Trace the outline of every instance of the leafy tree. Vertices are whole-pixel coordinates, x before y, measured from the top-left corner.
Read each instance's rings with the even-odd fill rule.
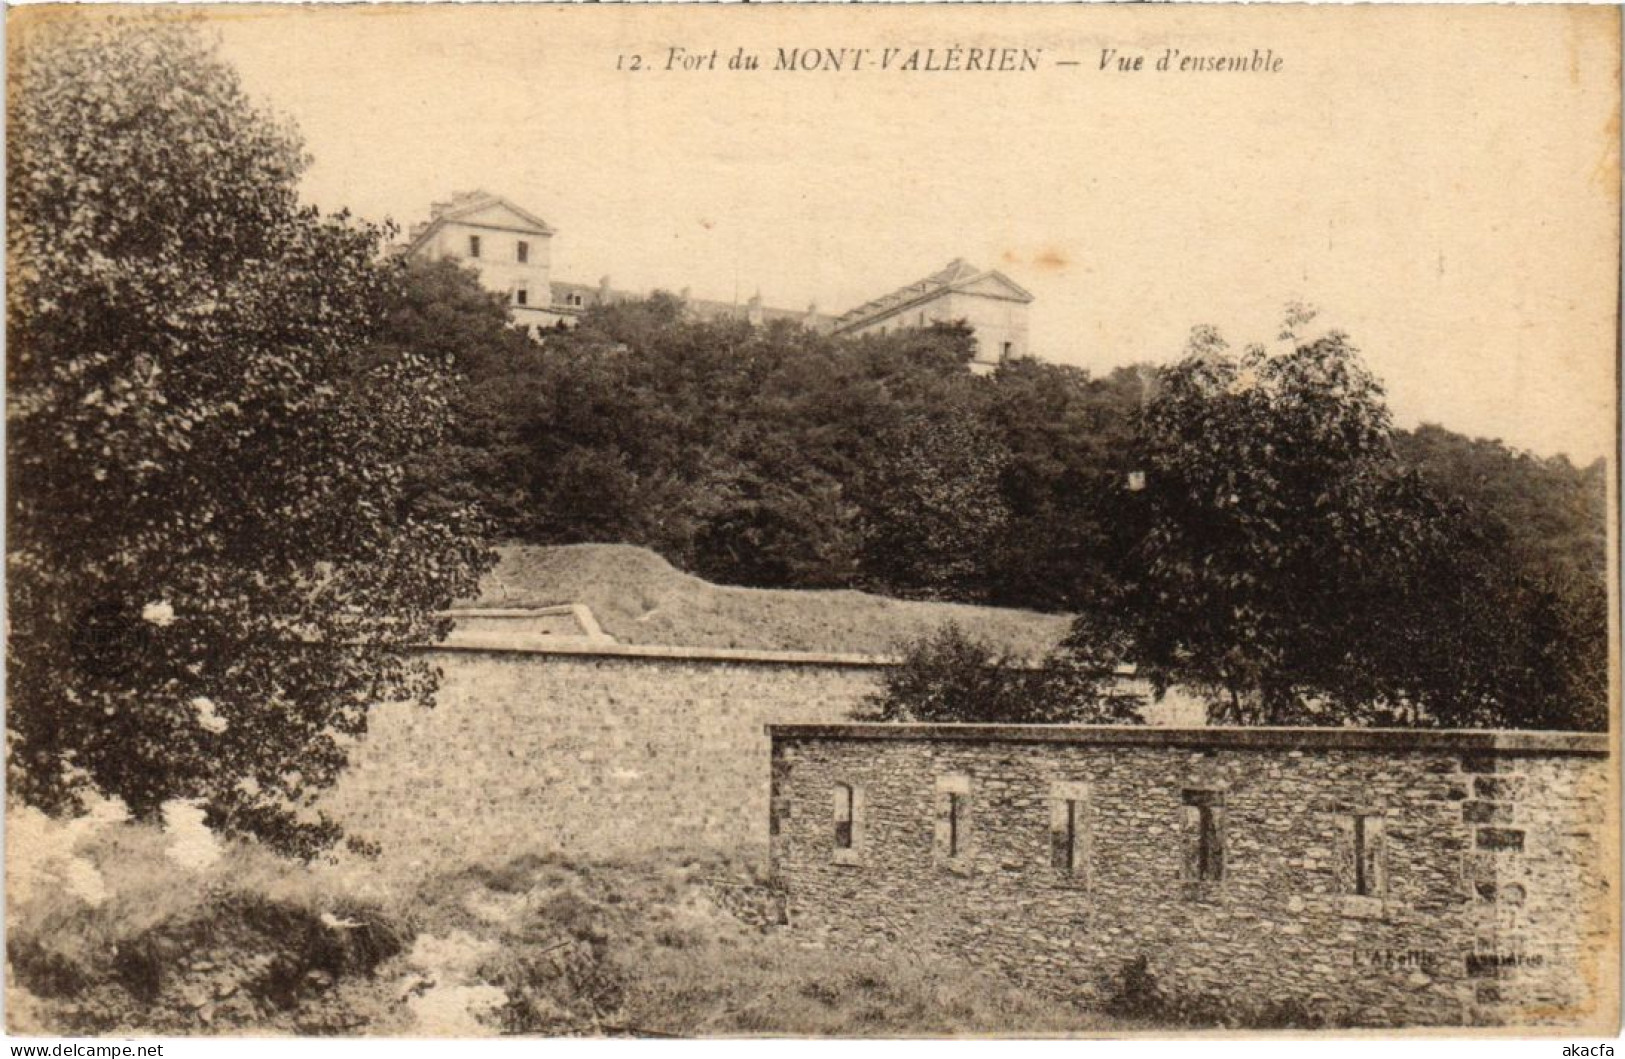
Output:
[[[513,529],[526,540],[549,543],[583,540],[620,541],[652,547],[685,568],[694,568],[697,538],[711,522],[737,504],[746,467],[736,455],[742,397],[754,388],[757,371],[749,355],[753,330],[743,322],[684,321],[677,312],[678,303],[663,296],[652,301],[617,305],[589,313],[577,332],[548,338],[525,379],[514,378],[510,392],[519,400],[517,433],[527,455],[519,483],[528,508]]]
[[[918,414],[905,418],[883,433],[876,460],[860,485],[864,527],[864,569],[870,584],[893,594],[965,600],[985,598],[985,571],[989,555],[1008,521],[1008,510],[999,489],[1001,475],[1010,456],[999,438],[969,415]]]
[[[1428,498],[1394,458],[1382,391],[1340,332],[1302,341],[1293,332],[1307,320],[1292,318],[1282,336],[1289,349],[1274,357],[1257,345],[1234,356],[1214,331],[1197,329],[1187,359],[1160,373],[1156,393],[1143,412],[1136,446],[1146,488],[1122,494],[1145,533],[1116,580],[1086,603],[1073,646],[1094,649],[1106,641],[1141,667],[1159,692],[1175,681],[1209,695],[1214,718],[1235,723],[1278,723],[1342,718],[1395,695],[1387,673],[1363,654],[1362,634],[1370,630],[1371,604],[1404,593],[1404,578],[1432,542]]]
[[[1273,356],[1258,345],[1234,355],[1214,331],[1197,329],[1187,359],[1160,372],[1132,446],[1145,489],[1123,493],[1124,520],[1141,535],[1114,575],[1087,592],[1069,644],[1099,660],[1133,661],[1161,692],[1175,682],[1209,696],[1211,717],[1231,723],[1367,723],[1536,727],[1595,727],[1606,722],[1605,610],[1601,595],[1566,594],[1541,566],[1588,550],[1582,545],[1553,549],[1554,538],[1584,539],[1583,518],[1538,530],[1522,541],[1451,475],[1420,473],[1399,454],[1379,386],[1342,333],[1298,337],[1311,315],[1294,311],[1281,335],[1285,348]],[[1480,478],[1481,493],[1504,487],[1508,476],[1500,470]],[[1454,450],[1456,443],[1429,436],[1427,446]]]
[[[381,232],[299,206],[295,183],[305,162],[295,133],[250,106],[230,68],[183,22],[57,15],[14,25],[7,212],[12,281],[8,290],[8,763],[11,794],[50,811],[71,811],[87,788],[122,798],[138,816],[151,816],[170,798],[201,800],[210,826],[306,854],[339,834],[312,806],[378,701],[432,701],[436,674],[409,649],[446,631],[435,611],[471,589],[488,559],[466,510],[424,511],[408,488],[406,467],[437,442],[449,403],[446,367],[413,350],[377,347],[379,321],[398,298],[398,272],[380,259]]]
[[[985,418],[1009,453],[999,489],[1009,510],[1008,524],[993,542],[988,560],[991,602],[1052,611],[1073,611],[1082,597],[1099,592],[1143,533],[1122,503],[1123,486],[1134,465],[1134,437],[1145,383],[1142,369],[1123,368],[1100,380],[1077,368],[1024,359],[1005,363],[993,377]]]
[[[854,713],[862,720],[891,722],[1045,724],[1070,723],[1139,723],[1142,700],[1122,690],[1111,669],[1096,665],[1094,660],[1077,654],[1057,653],[1036,666],[997,652],[991,645],[949,622],[932,635],[905,644],[902,664],[886,672],[880,689],[868,696]]]
[[[1455,498],[1470,521],[1492,529],[1516,555],[1520,564],[1538,566],[1542,573],[1557,578],[1593,579],[1601,585],[1606,579],[1607,527],[1606,468],[1601,458],[1585,468],[1575,467],[1566,456],[1545,457],[1515,450],[1498,441],[1468,438],[1431,423],[1395,434],[1396,449],[1403,460],[1418,471],[1433,491]]]
[[[405,352],[446,369],[453,383],[445,429],[435,446],[425,448],[409,465],[407,490],[424,510],[454,518],[461,512],[475,507],[494,528],[507,528],[521,523],[528,510],[527,498],[519,487],[529,470],[529,451],[521,431],[536,386],[541,349],[511,322],[506,299],[481,287],[476,273],[452,260],[425,262],[414,259],[406,262],[397,294],[390,300],[369,355],[392,359]]]
[[[1542,458],[1512,450],[1498,442],[1470,439],[1430,425],[1396,436],[1400,453],[1445,503],[1453,546],[1420,579],[1432,589],[1413,601],[1414,614],[1431,632],[1397,648],[1424,675],[1431,712],[1453,723],[1506,725],[1518,727],[1606,729],[1608,714],[1608,615],[1606,581],[1606,491],[1602,461],[1581,470],[1562,457]],[[1377,632],[1391,636],[1392,625]]]
[[[798,587],[868,586],[905,595],[983,595],[989,541],[998,532],[1000,445],[981,415],[987,387],[967,370],[973,338],[964,326],[942,325],[856,339],[835,339],[784,323],[755,328],[740,320],[697,320],[677,298],[660,295],[591,308],[577,329],[498,356],[464,357],[470,377],[458,418],[468,442],[445,453],[437,495],[481,502],[504,535],[530,542],[620,541],[652,547],[678,565],[721,582]],[[427,298],[457,303],[434,311],[490,349],[501,344],[489,320],[470,328],[458,306],[467,298],[442,284],[422,289]],[[914,557],[900,541],[912,534],[925,545]]]

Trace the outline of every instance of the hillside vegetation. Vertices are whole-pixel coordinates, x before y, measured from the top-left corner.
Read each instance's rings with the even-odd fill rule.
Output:
[[[899,600],[851,590],[755,589],[716,585],[678,570],[649,549],[627,545],[584,544],[552,547],[515,545],[499,548],[499,565],[482,581],[480,598],[462,605],[521,608],[568,603],[586,603],[604,630],[622,643],[678,646],[793,650],[869,654],[893,653],[905,642],[924,638],[950,622],[1011,654],[1035,659],[1053,649],[1067,633],[1070,617],[1022,610],[949,603]]]
[[[382,877],[369,864],[332,860],[307,869],[249,846],[230,844],[212,858],[177,857],[176,836],[147,825],[116,823],[74,833],[34,819],[29,849],[59,854],[9,868],[7,1030],[19,1034],[251,1034],[459,1036],[622,1036],[1080,1034],[1123,1028],[1121,1021],[1059,1001],[1032,996],[1009,983],[892,940],[858,954],[830,949],[815,932],[788,930],[781,895],[738,858],[669,856],[606,862],[524,854],[504,863],[453,868],[425,880]]]

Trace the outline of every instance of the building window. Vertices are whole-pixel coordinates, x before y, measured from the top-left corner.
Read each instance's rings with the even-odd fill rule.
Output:
[[[1352,817],[1352,846],[1353,864],[1352,893],[1362,896],[1382,896],[1385,889],[1385,876],[1383,860],[1383,817],[1371,814],[1362,814]]]
[[[1386,915],[1387,878],[1385,818],[1382,808],[1352,807],[1345,805],[1336,807],[1334,821],[1339,839],[1335,867],[1337,890],[1342,894],[1341,909],[1344,916],[1366,919],[1380,919]]]
[[[524,287],[515,287],[513,294],[514,304],[518,306],[528,306],[528,288]]]
[[[834,793],[834,830],[835,848],[848,850],[853,847],[853,788],[846,784],[837,784]]]
[[[1090,800],[1088,784],[1080,783],[1059,783],[1053,788],[1051,797],[1050,840],[1050,861],[1052,868],[1062,875],[1083,881],[1087,880],[1090,839]]]
[[[1197,881],[1215,882],[1223,879],[1225,867],[1223,823],[1224,809],[1224,791],[1187,788],[1183,793],[1183,800],[1187,841],[1187,877]]]
[[[529,246],[528,242],[522,240],[517,242],[516,249],[517,262],[523,264],[528,263],[529,255]]]
[[[1002,345],[1001,356],[1001,360],[1009,360],[1013,352],[1013,342],[1005,341]]]
[[[970,777],[963,775],[951,775],[937,778],[937,812],[935,842],[938,859],[950,867],[963,870],[967,865],[971,835],[970,826]]]
[[[833,841],[832,860],[838,864],[858,864],[863,844],[862,826],[864,799],[862,789],[848,783],[837,783],[833,789],[832,822]]]
[[[572,307],[581,307],[583,304],[583,299],[581,295],[577,293],[572,293],[567,296],[566,300],[566,304]]]
[[[477,235],[469,235],[469,258],[481,258],[481,237]]]

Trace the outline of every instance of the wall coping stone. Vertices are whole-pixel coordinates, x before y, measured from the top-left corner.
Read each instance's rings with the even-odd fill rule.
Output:
[[[418,650],[428,652],[517,654],[761,664],[864,668],[890,668],[901,664],[901,659],[895,656],[843,653],[709,647],[696,647],[585,642],[541,644],[515,644],[510,641],[463,636],[454,641],[420,646]]]
[[[771,739],[857,740],[882,741],[895,740],[1044,743],[1121,746],[1171,746],[1228,749],[1337,749],[1389,751],[1429,751],[1520,752],[1608,756],[1610,736],[1600,732],[1324,727],[1172,727],[1141,725],[1067,725],[848,723],[844,724],[768,724],[764,728]]]
[[[569,615],[577,622],[586,637],[595,643],[616,643],[615,638],[604,632],[589,607],[581,603],[571,603],[527,608],[471,607],[438,612],[436,616],[457,619],[477,618],[490,619],[531,619]]]

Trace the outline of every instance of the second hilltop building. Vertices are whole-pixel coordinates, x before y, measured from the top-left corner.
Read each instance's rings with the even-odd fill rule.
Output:
[[[475,268],[484,287],[507,298],[515,322],[534,334],[560,326],[573,327],[587,308],[635,297],[633,293],[613,289],[607,276],[594,285],[554,280],[551,274],[550,242],[556,231],[545,221],[503,197],[475,190],[432,205],[429,220],[412,227],[404,252],[426,260],[453,259]],[[942,269],[835,317],[819,313],[815,305],[799,311],[764,307],[759,295],[742,304],[683,297],[690,311],[703,318],[738,318],[757,324],[784,319],[821,332],[853,336],[962,320],[972,328],[978,345],[972,369],[987,372],[1000,362],[1028,355],[1027,309],[1034,297],[998,270],[981,270],[958,258]]]

